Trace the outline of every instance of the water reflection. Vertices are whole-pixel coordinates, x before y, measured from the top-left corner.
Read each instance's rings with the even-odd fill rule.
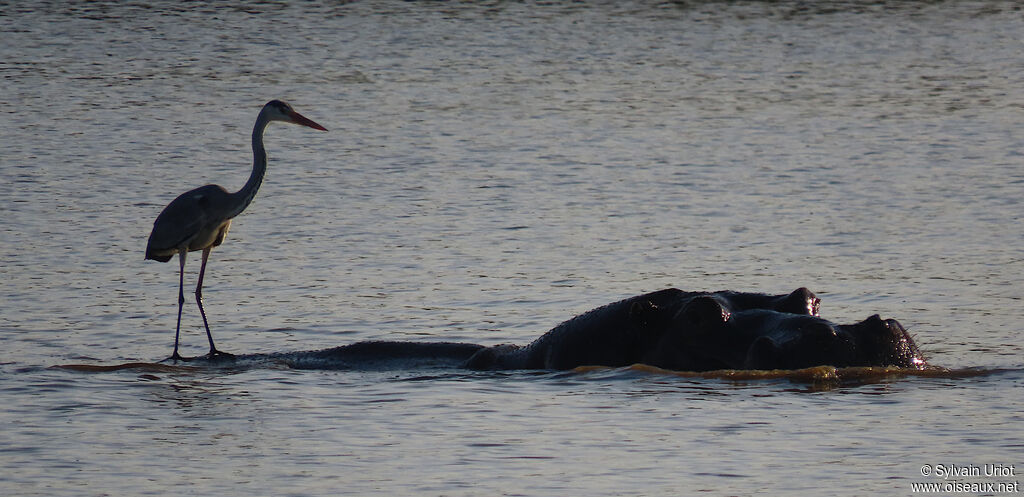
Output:
[[[703,372],[672,371],[643,365],[620,368],[596,367],[587,366],[568,371],[460,371],[457,366],[439,367],[435,365],[426,368],[396,364],[389,368],[371,367],[368,372],[398,372],[385,381],[409,382],[497,380],[520,381],[531,380],[549,383],[556,387],[594,386],[594,382],[621,381],[652,382],[672,389],[685,388],[703,392],[708,395],[726,395],[729,390],[754,388],[771,390],[780,385],[807,384],[807,390],[788,388],[783,391],[823,391],[872,385],[885,385],[905,379],[920,378],[934,379],[928,384],[941,388],[958,384],[937,381],[942,379],[961,380],[1020,372],[1024,370],[1000,368],[973,368],[953,369],[930,367],[922,370],[890,367],[863,367],[841,368],[822,366],[796,370],[727,370]],[[116,365],[71,364],[54,366],[52,368],[87,373],[110,373],[127,371],[144,371],[146,379],[158,379],[162,377],[150,373],[165,373],[169,379],[186,380],[167,385],[176,393],[197,394],[196,398],[207,399],[230,394],[233,389],[217,390],[216,379],[269,367],[274,370],[288,369],[283,363],[250,360],[219,364],[214,366],[131,363]],[[339,367],[322,360],[319,370],[348,370],[360,374],[347,363]],[[859,393],[886,393],[883,389],[858,389]],[[650,391],[638,390],[637,395],[644,395]],[[286,354],[272,354],[279,358]],[[303,370],[314,369],[304,365]]]

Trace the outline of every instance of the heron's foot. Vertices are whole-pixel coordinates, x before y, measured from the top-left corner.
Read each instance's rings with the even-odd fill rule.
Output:
[[[211,349],[211,350],[206,356],[207,359],[212,361],[227,360],[234,360],[235,355],[230,353],[220,351],[215,349]]]
[[[188,362],[192,360],[192,358],[183,357],[175,350],[173,354],[168,358],[161,361],[161,363],[168,362],[176,362],[180,361],[184,362]]]

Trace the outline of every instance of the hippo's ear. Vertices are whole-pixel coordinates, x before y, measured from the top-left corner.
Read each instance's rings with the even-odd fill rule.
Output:
[[[727,321],[730,317],[730,312],[714,297],[705,295],[696,297],[686,304],[680,312],[681,317],[689,324],[696,326],[701,326],[712,323],[721,323]]]
[[[802,287],[789,294],[776,308],[775,311],[804,315],[819,316],[820,300],[815,294],[806,288]]]

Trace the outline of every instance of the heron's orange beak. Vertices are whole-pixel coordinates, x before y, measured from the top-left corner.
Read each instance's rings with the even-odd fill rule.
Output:
[[[327,129],[315,122],[307,118],[296,112],[292,111],[289,116],[293,121],[294,123],[313,128],[319,130],[323,131],[327,131]]]

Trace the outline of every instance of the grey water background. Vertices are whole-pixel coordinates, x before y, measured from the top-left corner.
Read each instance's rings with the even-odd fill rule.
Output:
[[[914,482],[950,481],[921,474],[924,465],[1024,464],[1022,383],[1024,135],[1024,14],[1014,2],[624,2],[583,4],[334,2],[187,3],[157,2],[0,2],[0,281],[0,492],[4,495],[670,495],[904,495]],[[263,188],[211,259],[204,295],[218,347],[236,353],[312,350],[370,339],[526,343],[561,321],[601,304],[664,287],[784,292],[806,285],[822,297],[822,316],[845,324],[879,313],[910,328],[932,364],[953,368],[1000,368],[1009,370],[975,377],[907,377],[825,387],[783,379],[740,381],[680,377],[634,370],[484,373],[440,370],[132,369],[103,373],[67,371],[50,366],[160,361],[171,353],[176,305],[177,265],[142,260],[155,215],[179,193],[210,182],[239,189],[251,170],[250,130],[263,102],[283,98],[330,132],[275,124],[265,134],[271,164]],[[183,321],[184,354],[206,353],[202,325],[190,294]],[[199,257],[192,253],[186,281],[194,286]],[[961,479],[963,482],[1013,482],[1018,476]]]

